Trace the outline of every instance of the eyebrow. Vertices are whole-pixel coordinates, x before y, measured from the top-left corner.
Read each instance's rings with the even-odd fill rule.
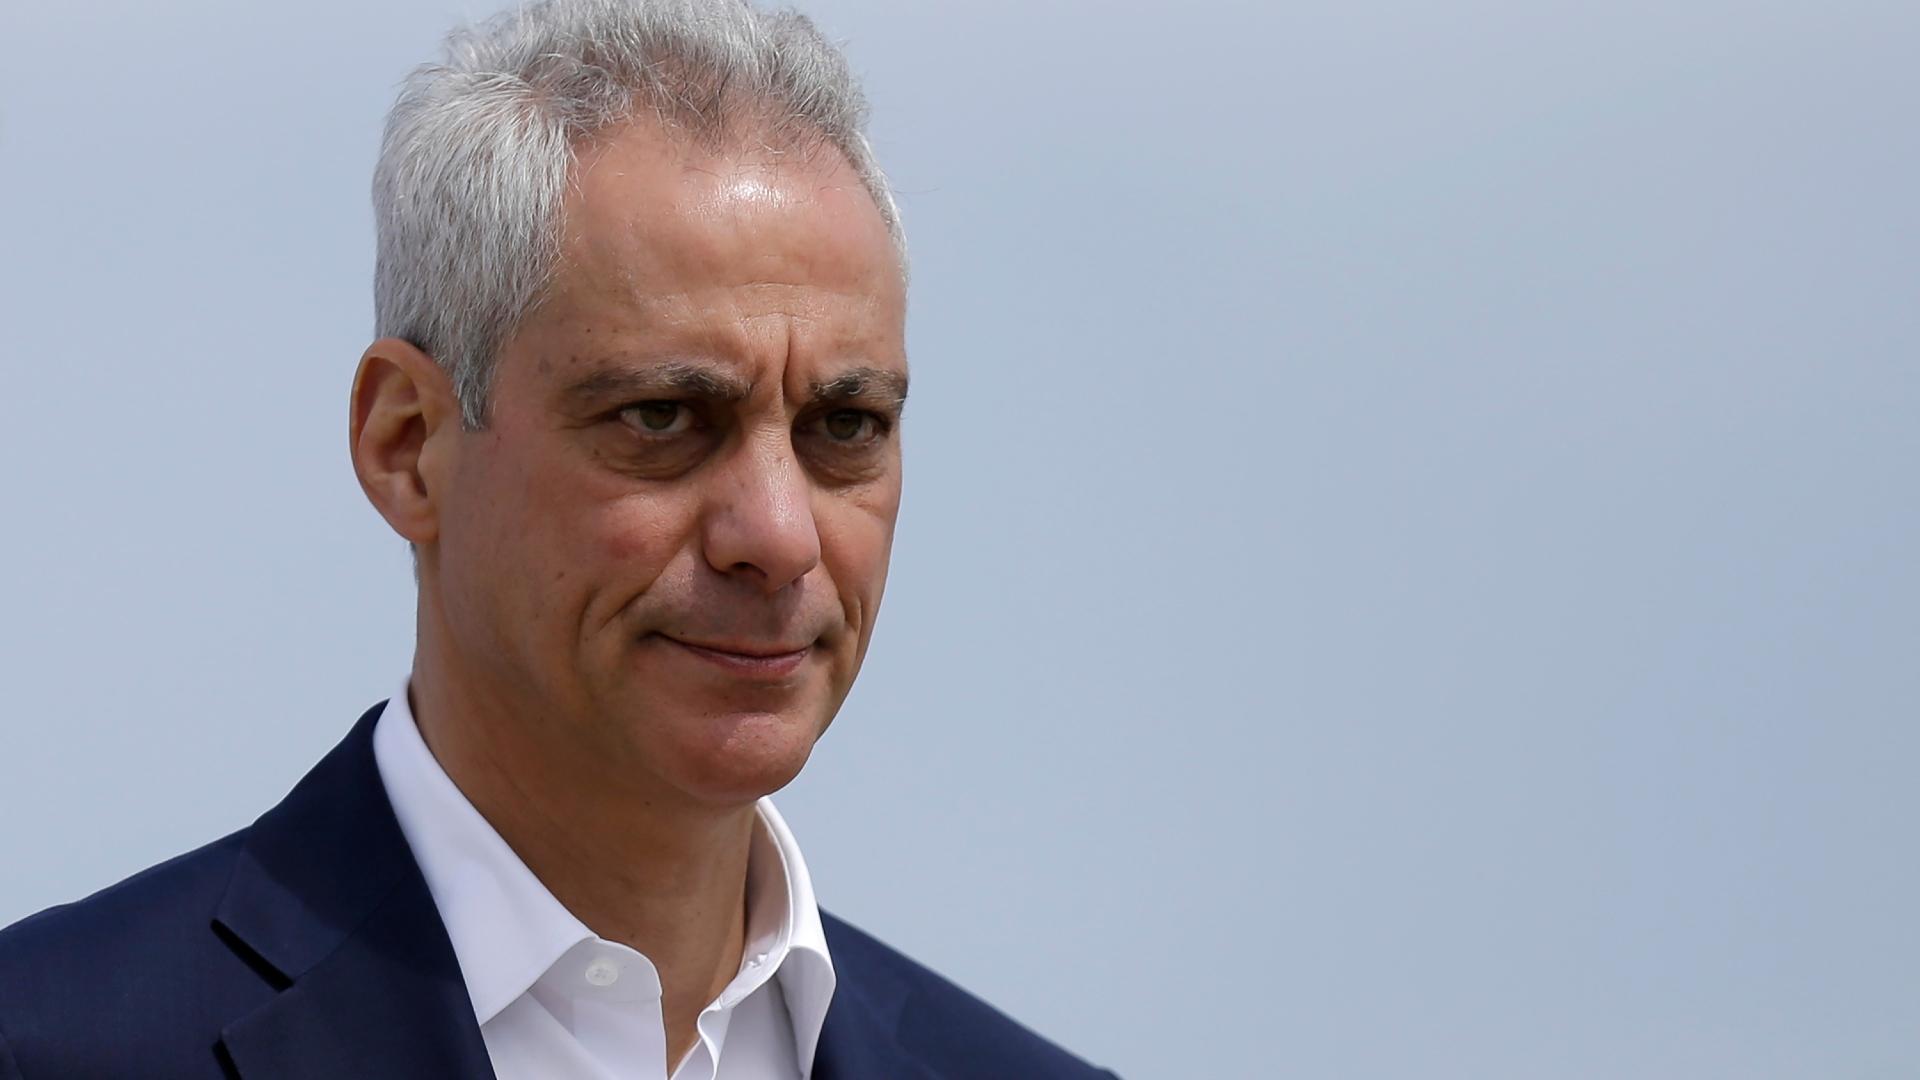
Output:
[[[750,382],[712,366],[682,361],[665,361],[638,367],[612,367],[596,370],[567,385],[561,392],[565,400],[586,406],[611,398],[684,397],[727,403],[742,401],[752,392]],[[865,401],[898,414],[904,409],[908,391],[907,376],[876,367],[859,367],[826,380],[815,380],[809,385],[810,403],[818,405]]]
[[[908,393],[908,378],[902,374],[873,367],[860,367],[824,381],[815,381],[809,387],[813,403],[822,404],[856,401],[870,401],[897,413],[904,409]]]
[[[685,397],[731,402],[746,399],[751,385],[738,377],[709,366],[679,361],[666,361],[635,368],[604,368],[590,373],[565,387],[561,393],[568,401],[590,403],[612,397]]]

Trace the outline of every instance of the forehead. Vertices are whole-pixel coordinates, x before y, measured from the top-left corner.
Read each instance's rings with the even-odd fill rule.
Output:
[[[828,297],[877,312],[904,308],[904,285],[886,223],[858,175],[836,148],[824,143],[782,149],[758,144],[715,149],[671,133],[655,121],[627,124],[583,146],[563,207],[561,260],[552,286],[559,299],[649,307],[723,291],[754,290],[806,292],[814,303]]]

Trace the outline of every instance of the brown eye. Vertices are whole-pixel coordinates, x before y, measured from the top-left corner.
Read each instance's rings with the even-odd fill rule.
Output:
[[[630,426],[647,435],[669,435],[681,433],[691,425],[692,415],[691,410],[681,403],[669,401],[648,401],[625,407],[620,412],[621,419]]]
[[[856,410],[841,410],[828,414],[824,419],[823,427],[830,438],[840,442],[852,442],[861,441],[868,433],[873,423],[873,419],[869,414]]]

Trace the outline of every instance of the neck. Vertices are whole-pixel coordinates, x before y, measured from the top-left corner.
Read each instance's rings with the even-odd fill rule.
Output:
[[[693,805],[621,784],[592,782],[593,769],[559,752],[549,726],[564,719],[528,717],[474,680],[450,678],[421,642],[408,697],[423,739],[447,775],[557,900],[599,937],[635,948],[655,965],[661,981],[670,1070],[697,1041],[697,1017],[736,975],[744,951],[747,866],[756,814],[753,805],[719,808]]]

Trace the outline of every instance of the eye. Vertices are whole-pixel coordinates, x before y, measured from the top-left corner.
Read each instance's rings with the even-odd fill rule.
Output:
[[[846,445],[859,445],[871,441],[881,433],[881,420],[873,414],[862,410],[850,409],[841,409],[825,414],[818,423],[821,430],[834,442]]]
[[[683,433],[691,428],[694,419],[692,410],[680,402],[668,401],[646,401],[627,406],[618,411],[621,420],[639,433],[649,436],[669,436]]]

